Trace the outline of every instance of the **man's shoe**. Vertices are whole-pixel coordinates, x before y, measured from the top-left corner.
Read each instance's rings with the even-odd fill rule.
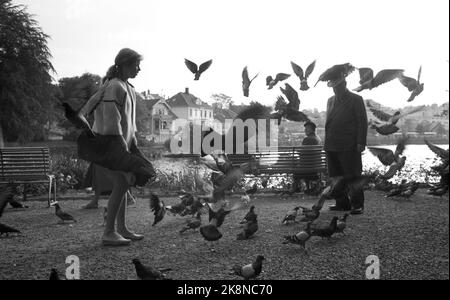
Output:
[[[355,208],[351,210],[350,214],[354,215],[358,215],[363,214],[364,210],[363,208]]]
[[[350,211],[351,209],[352,208],[343,207],[335,205],[331,205],[329,208],[330,211]]]

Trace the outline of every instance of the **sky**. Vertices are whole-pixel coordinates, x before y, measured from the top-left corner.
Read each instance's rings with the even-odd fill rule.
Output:
[[[52,62],[57,72],[54,76],[55,80],[65,77],[78,76],[88,72],[103,76],[121,48],[129,47],[144,55],[139,76],[130,81],[140,93],[147,90],[169,97],[189,87],[190,92],[204,101],[211,102],[212,93],[222,93],[232,97],[234,103],[248,103],[253,100],[266,105],[273,105],[280,94],[280,84],[271,90],[266,90],[265,77],[281,72],[293,75],[286,81],[299,90],[299,80],[293,72],[289,62],[293,61],[305,69],[313,60],[317,60],[316,67],[309,80],[309,85],[313,87],[321,73],[333,65],[349,62],[358,67],[371,67],[375,73],[382,69],[405,69],[405,75],[416,78],[420,65],[422,69],[421,81],[425,83],[425,90],[410,104],[417,105],[448,102],[449,46],[449,0],[443,0],[316,0],[312,1],[300,0],[230,0],[226,1],[206,0],[12,0],[16,4],[25,4],[45,33],[51,36],[48,44],[53,56]],[[410,93],[396,80],[372,90],[360,92],[361,96],[394,108],[405,107]],[[305,92],[299,91],[301,102],[300,109],[326,109],[326,102],[333,92],[322,82]],[[185,58],[199,64],[213,58],[213,63],[197,82],[184,63]],[[250,88],[250,98],[244,97],[241,88],[242,70],[247,65],[251,77],[259,73]],[[357,71],[348,77],[348,87],[352,89],[358,86],[359,76]]]

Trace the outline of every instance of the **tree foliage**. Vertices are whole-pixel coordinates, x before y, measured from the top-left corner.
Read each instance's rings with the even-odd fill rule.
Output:
[[[50,61],[51,56],[47,43],[49,36],[44,33],[30,14],[26,12],[26,7],[22,5],[13,5],[10,0],[0,0],[0,123],[2,127],[5,140],[9,142],[22,142],[45,139],[46,133],[46,125],[53,120],[56,88],[51,82],[54,69]]]

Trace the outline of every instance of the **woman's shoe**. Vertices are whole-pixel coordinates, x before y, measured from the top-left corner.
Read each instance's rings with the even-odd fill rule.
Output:
[[[130,239],[127,239],[116,233],[116,234],[106,237],[104,236],[102,239],[102,244],[105,246],[123,246],[130,245],[131,241]]]
[[[126,234],[121,235],[126,239],[133,241],[138,241],[144,239],[144,235],[142,235],[134,233],[130,233]]]

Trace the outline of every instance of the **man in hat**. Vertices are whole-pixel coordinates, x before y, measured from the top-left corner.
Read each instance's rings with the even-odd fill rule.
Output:
[[[366,143],[368,125],[366,112],[364,102],[362,97],[347,90],[346,76],[355,69],[349,64],[335,66],[327,71],[328,73],[324,81],[328,81],[328,86],[333,88],[334,94],[328,101],[327,106],[324,149],[327,155],[328,171],[330,177],[344,176],[348,181],[361,175],[362,171],[362,153],[365,149]],[[330,210],[341,211],[347,211],[351,210],[351,214],[362,214],[364,209],[364,194],[363,190],[352,190],[349,195],[346,188],[336,194],[335,199],[337,204],[330,207]]]

